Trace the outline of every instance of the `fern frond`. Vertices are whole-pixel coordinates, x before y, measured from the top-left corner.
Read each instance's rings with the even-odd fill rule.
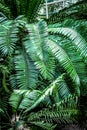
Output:
[[[38,121],[34,121],[29,123],[33,124],[31,125],[35,125],[42,128],[46,130],[52,130],[57,126],[51,123],[45,123],[44,121],[40,122]]]
[[[44,0],[12,0],[14,1],[10,0],[5,0],[5,2],[4,3],[0,3],[2,4],[1,9],[6,9],[1,11],[5,14],[6,14],[7,18],[8,17],[10,12],[11,14],[10,18],[15,18],[19,16],[19,15],[23,15],[27,18],[29,23],[32,23],[36,21],[38,16],[39,11],[44,2]]]
[[[61,65],[66,71],[70,76],[73,81],[74,81],[76,85],[75,88],[78,95],[80,95],[80,88],[79,90],[80,80],[78,74],[77,74],[75,69],[70,59],[64,50],[58,45],[54,42],[53,41],[49,40],[47,44],[51,49],[53,53],[58,60]],[[77,89],[76,87],[77,85]]]
[[[5,114],[4,113],[3,109],[0,108],[0,114],[3,114],[1,113]]]
[[[23,110],[28,108],[29,106],[31,108],[32,107],[31,104],[32,106],[37,97],[39,97],[41,94],[41,92],[37,90],[14,90],[14,91],[11,96],[9,102],[13,108],[17,109],[21,109],[19,108],[23,109]],[[36,107],[35,104],[34,107]]]
[[[32,123],[32,122],[36,120],[40,122],[44,121],[45,122],[49,122],[50,123],[55,122],[55,124],[58,123],[58,124],[65,123],[66,124],[67,123],[71,123],[75,121],[75,116],[77,115],[78,111],[75,109],[67,109],[63,110],[58,110],[60,111],[54,110],[45,110],[44,112],[44,110],[40,112],[40,111],[36,113],[31,113],[31,114],[28,120]]]
[[[12,25],[12,21],[8,21],[10,20],[6,21],[0,24],[0,50],[2,53],[2,55],[11,55],[13,52],[15,48],[15,43],[16,43],[18,39],[17,37],[18,29],[14,26],[10,26]]]
[[[64,123],[71,123],[75,121],[76,119],[76,117],[78,113],[77,106],[74,100],[73,99],[72,97],[69,102],[68,98],[67,97],[66,101],[59,101],[62,103],[56,107],[58,108],[53,107],[53,106],[50,108],[46,108],[41,110],[37,112],[33,112],[29,115],[26,117],[28,117],[28,121],[30,122],[37,121],[41,122],[44,121],[42,122],[52,123],[57,124],[55,123],[60,124],[61,122]]]
[[[11,13],[9,8],[6,6],[5,5],[5,4],[0,2],[0,14],[2,11],[3,14],[9,18],[11,17]]]
[[[8,107],[8,98],[9,98],[8,94],[4,91],[2,90],[4,89],[0,88],[0,94],[1,92],[0,97],[0,118],[1,116],[1,115],[5,117],[6,117],[8,112],[7,113],[8,109],[7,111]]]
[[[78,33],[74,30],[70,28],[65,28],[59,27],[61,28],[49,28],[49,32],[55,33],[56,35],[56,33],[61,34],[65,36],[66,36],[71,39],[72,42],[70,43],[73,43],[76,47],[77,51],[79,51],[80,55],[85,58],[87,58],[87,44],[83,37]]]
[[[20,105],[23,99],[23,95],[20,94],[19,96],[17,93],[13,93],[10,98],[9,102],[13,109],[14,113],[16,113],[19,108]]]
[[[59,84],[58,91],[59,97],[62,99],[67,98],[70,94],[70,92],[65,80],[64,79],[60,85]],[[54,96],[55,96],[55,95],[54,94]]]
[[[36,85],[36,84],[38,76],[38,71],[37,71],[35,66],[33,62],[29,57],[25,51],[21,51],[21,53],[20,55],[18,51],[17,54],[17,56],[15,56],[15,66],[16,74],[15,74],[17,82],[17,87],[23,89],[30,89],[28,88],[32,89],[37,86]]]
[[[75,44],[71,44],[71,40],[64,37],[60,35],[50,35],[49,37],[52,41],[56,42],[56,44],[60,45],[66,52],[70,58],[72,62],[75,67],[76,71],[78,74],[80,78],[81,82],[86,83],[87,74],[86,73],[86,65],[85,61],[86,63],[86,58],[83,59],[83,58],[77,50],[75,46]],[[73,28],[82,35],[84,39],[87,40],[85,36],[85,35],[87,32],[86,30],[87,22],[82,20],[80,21],[76,20],[76,21],[72,19],[66,19],[65,21],[61,23],[57,23],[55,24],[49,25],[49,28],[55,28],[59,27],[58,28],[62,26],[65,28],[66,27]]]
[[[37,98],[36,97],[34,97],[31,103],[29,103],[30,101],[28,100],[27,104],[29,105],[29,107],[25,106],[26,110],[25,112],[31,111],[30,110],[34,109],[36,106],[39,105],[42,101],[45,100],[46,97],[50,95],[52,95],[53,90],[55,89],[56,84],[59,85],[60,82],[62,81],[62,76],[61,76],[53,82],[54,82],[44,90],[43,90],[43,92],[40,92],[41,94],[37,95]],[[24,107],[22,103],[20,107]],[[35,95],[36,95],[36,94]],[[31,98],[32,99],[32,98]],[[23,102],[22,102],[23,103]]]
[[[29,23],[35,22],[38,15],[40,9],[44,2],[44,0],[32,0],[34,1],[30,0],[29,0],[26,6],[26,10],[27,9],[25,13],[26,13],[26,17],[28,18]]]
[[[3,24],[4,21],[7,21],[7,17],[2,13],[0,13],[1,17],[0,15],[0,24]]]
[[[45,79],[52,79],[54,74],[55,62],[54,58],[51,52],[47,46],[46,45],[48,33],[47,32],[47,26],[45,22],[43,21],[39,21],[37,25],[28,25],[27,28],[28,29],[30,33],[29,32],[29,36],[28,40],[25,41],[25,46],[26,50],[33,60],[34,61],[37,68],[40,72],[44,78]]]
[[[15,95],[13,97],[15,97],[16,96],[17,99],[15,100],[15,98],[12,98],[12,96],[11,96],[10,103],[13,105],[13,108],[16,102],[17,102],[17,99],[19,100],[19,98],[21,94],[25,96],[23,96],[23,99],[19,107],[19,109],[24,109],[25,110],[25,112],[27,112],[35,108],[35,107],[37,107],[41,102],[44,101],[46,97],[48,97],[49,95],[52,95],[53,91],[55,89],[56,86],[59,86],[60,83],[62,82],[62,78],[63,76],[58,77],[54,82],[51,84],[44,90],[43,91],[39,91],[39,90],[32,90],[32,91],[28,91],[28,90],[19,90],[19,91],[16,91],[12,95]],[[18,95],[18,99],[16,95]],[[24,94],[23,94],[24,93]],[[17,106],[17,105],[16,105]]]

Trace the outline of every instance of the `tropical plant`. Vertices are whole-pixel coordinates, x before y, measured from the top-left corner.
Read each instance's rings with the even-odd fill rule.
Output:
[[[0,23],[0,54],[1,52],[0,61],[1,89],[0,92],[2,93],[0,103],[0,114],[2,118],[7,124],[5,129],[17,129],[21,127],[25,128],[26,127],[31,127],[36,126],[40,127],[44,129],[54,129],[58,124],[63,123],[70,122],[74,122],[78,114],[77,103],[80,96],[80,89],[83,90],[83,86],[86,91],[86,83],[87,75],[86,71],[87,57],[87,45],[86,40],[83,33],[82,35],[79,30],[81,26],[87,26],[87,22],[77,21],[73,22],[73,20],[67,20],[61,23],[53,24],[47,26],[46,22],[42,20],[37,19],[38,11],[43,1],[35,1],[29,0],[24,2],[20,0],[14,1],[9,0],[7,1],[5,0],[0,2],[7,11],[5,11],[0,8],[1,12]],[[9,119],[8,123],[5,121],[4,114]],[[1,121],[1,127],[3,130],[3,121]],[[82,90],[81,94],[83,95],[83,93],[86,95]],[[35,2],[38,2],[37,6]],[[11,113],[8,113],[10,109]],[[78,27],[76,26],[79,22]],[[13,6],[15,8],[15,12],[14,10]],[[87,31],[85,28],[85,32]]]

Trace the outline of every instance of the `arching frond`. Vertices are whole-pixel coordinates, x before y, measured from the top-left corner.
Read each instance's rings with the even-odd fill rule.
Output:
[[[38,71],[37,71],[35,66],[33,62],[30,57],[29,57],[25,51],[21,51],[21,54],[19,54],[19,51],[16,57],[15,55],[15,66],[16,74],[15,74],[17,82],[17,87],[21,89],[32,89],[37,86],[36,85],[36,84],[38,76]]]
[[[40,95],[34,94],[38,96],[35,97],[34,95],[34,98],[32,98],[33,94],[33,92],[31,98],[30,97],[28,94],[29,97],[27,98],[33,99],[31,103],[29,100],[28,100],[27,104],[30,106],[28,108],[25,104],[26,112],[27,112],[31,110],[32,109],[33,109],[38,105],[44,100],[45,100],[46,97],[50,95],[52,95],[53,90],[55,89],[56,85],[60,85],[59,84],[62,80],[62,76],[59,77],[59,78],[55,80],[52,84],[47,87],[46,89],[39,93],[39,94]],[[25,105],[21,104],[20,108],[23,108],[24,106]],[[24,102],[25,101],[21,102],[24,103]],[[30,95],[31,95],[31,94],[30,93]]]
[[[80,53],[82,57],[87,58],[87,44],[83,37],[78,33],[74,30],[70,28],[65,28],[61,27],[59,28],[49,28],[49,32],[61,34],[65,36],[66,36],[71,39],[72,42],[70,43],[73,43],[76,47],[77,51],[79,51],[79,53]]]
[[[47,44],[48,44],[48,45],[51,49],[53,53],[59,61],[59,62],[61,65],[66,71],[70,76],[73,81],[74,81],[76,85],[75,88],[76,86],[78,87],[74,89],[76,89],[76,91],[78,94],[79,96],[80,92],[79,86],[80,84],[80,80],[78,74],[77,74],[75,69],[70,59],[64,50],[58,45],[54,42],[50,40],[49,40]]]
[[[7,17],[2,13],[0,13],[1,17],[0,15],[0,25],[3,24],[4,21],[7,21]]]
[[[23,15],[27,18],[29,23],[35,22],[36,20],[40,9],[43,4],[44,0],[32,0],[34,1],[30,0],[12,0],[14,1],[10,0],[5,0],[4,3],[0,3],[2,5],[1,8],[0,8],[3,13],[8,17],[9,17],[9,14],[11,18],[15,18],[19,16],[19,15]]]
[[[30,108],[32,104],[33,106],[34,100],[38,97],[40,97],[38,96],[42,93],[40,91],[36,90],[14,90],[14,91],[11,96],[9,101],[11,105],[15,110],[20,109],[20,108],[24,110],[26,107],[26,110],[29,106]]]
[[[46,45],[48,37],[47,39],[48,34],[47,31],[47,26],[45,22],[44,21],[40,21],[37,25],[28,25],[27,28],[28,29],[30,33],[29,32],[29,36],[28,40],[25,41],[25,46],[26,50],[31,57],[35,62],[35,64],[37,68],[45,79],[52,79],[53,77],[54,72],[55,64],[54,58],[50,50]]]
[[[14,111],[15,114],[19,108],[20,105],[23,99],[23,95],[21,94],[16,93],[14,92],[11,96],[9,101]]]
[[[87,65],[87,40],[86,36],[87,30],[86,28],[87,24],[86,20],[87,4],[86,0],[79,3],[71,8],[68,8],[68,11],[64,10],[59,12],[59,14],[55,14],[47,20],[49,25],[52,21],[52,24],[58,21],[61,22],[54,25],[47,26],[45,21],[41,20],[37,23],[34,23],[39,20],[38,16],[38,12],[44,1],[45,0],[0,0],[0,54],[0,88],[0,113],[1,129],[7,129],[11,127],[18,130],[21,125],[25,128],[25,127],[29,126],[28,129],[32,126],[36,126],[42,129],[51,130],[55,129],[55,125],[59,125],[62,123],[70,123],[74,122],[77,117],[78,113],[78,104],[80,103],[79,107],[81,113],[83,113],[84,118],[86,121],[86,115],[83,109],[86,105],[83,107],[83,100],[81,99],[79,103],[80,94],[81,92],[81,98],[87,99],[82,97],[82,96],[87,94],[86,88],[87,80],[87,71],[86,73]],[[78,19],[76,22],[72,21],[64,20],[68,16],[73,19],[73,18]],[[84,18],[84,22],[79,23],[79,18]],[[16,118],[13,123],[12,116]],[[9,126],[4,128],[5,123]],[[75,18],[73,16],[75,12]]]
[[[7,112],[8,110],[7,109],[8,109],[8,98],[9,98],[8,94],[4,90],[0,88],[0,92],[1,94],[0,94],[0,117],[4,116],[3,117],[9,116],[7,115],[8,112]],[[1,121],[1,118],[0,121]],[[1,115],[3,115],[1,116]]]
[[[14,92],[11,97],[10,100],[10,102],[14,108],[14,105],[17,106],[18,102],[19,99],[21,94],[25,95],[23,97],[22,103],[21,101],[19,108],[19,109],[23,109],[27,111],[24,112],[27,112],[33,109],[38,106],[41,102],[45,100],[46,96],[47,98],[48,96],[53,94],[53,92],[56,88],[56,85],[58,88],[63,79],[62,80],[62,76],[61,76],[58,78],[51,84],[45,89],[43,91],[35,90],[30,91],[26,90],[24,90],[14,91]],[[16,99],[12,97],[15,97],[15,95],[17,99],[15,100]],[[18,94],[18,99],[17,97]]]
[[[34,121],[30,122],[31,124],[39,127],[46,130],[52,130],[57,126],[53,124],[48,122],[48,124],[46,121],[46,124],[43,120],[42,122],[38,121]],[[27,124],[28,124],[28,123],[27,122]]]
[[[65,80],[64,79],[60,85],[59,84],[58,91],[58,95],[59,95],[61,99],[67,98],[70,94],[70,92]],[[55,98],[55,95],[54,96]]]
[[[3,14],[9,17],[11,16],[11,13],[9,8],[5,6],[5,4],[0,2],[0,14],[2,11]]]
[[[16,43],[18,39],[17,37],[18,29],[13,25],[12,27],[12,21],[7,21],[0,24],[0,50],[2,53],[2,55],[11,55],[13,52],[15,47],[15,43]]]
[[[32,124],[33,121],[46,123],[60,124],[62,123],[66,124],[67,123],[71,123],[77,120],[76,115],[77,117],[78,112],[77,107],[77,105],[73,99],[74,98],[69,98],[69,101],[67,97],[66,101],[60,101],[60,105],[56,106],[58,107],[56,108],[52,106],[53,107],[43,109],[37,112],[35,112],[29,113],[31,114],[27,116],[27,120],[28,118],[27,122],[30,122]],[[25,116],[26,118],[26,115]]]
[[[55,42],[63,48],[66,52],[70,58],[72,62],[75,67],[76,71],[78,74],[80,78],[81,82],[83,82],[85,86],[86,82],[87,75],[86,70],[86,62],[85,64],[86,58],[83,59],[83,58],[80,54],[78,50],[77,52],[76,45],[72,43],[71,45],[71,40],[67,38],[62,36],[63,35],[58,34],[60,35],[50,35],[49,37],[51,40]],[[76,20],[70,19],[66,19],[66,20],[61,23],[61,22],[49,25],[49,28],[58,28],[60,27],[61,29],[61,26],[65,28],[67,27],[68,28],[72,28],[81,34],[81,37],[82,35],[84,39],[87,40],[85,36],[87,32],[86,28],[87,24],[87,22],[84,20],[85,21],[81,20]]]
[[[44,2],[44,0],[35,0],[31,1],[33,0],[28,0],[28,2],[26,6],[26,10],[27,8],[26,12],[25,12],[29,22],[30,22],[30,23],[35,21],[38,16],[39,11]]]
[[[48,109],[40,111],[36,113],[31,113],[30,118],[29,116],[29,120],[31,123],[31,125],[33,121],[36,121],[43,122],[41,121],[45,122],[49,122],[50,123],[55,122],[55,124],[66,123],[64,124],[69,123],[71,123],[75,121],[75,116],[76,116],[78,112],[77,109],[68,109],[70,108],[66,109],[60,110],[59,111],[55,109],[51,110]]]

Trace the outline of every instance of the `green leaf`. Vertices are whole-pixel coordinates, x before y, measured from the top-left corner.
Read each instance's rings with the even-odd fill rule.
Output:
[[[18,29],[13,25],[12,27],[12,21],[9,21],[9,20],[5,22],[0,24],[0,50],[3,55],[11,55],[13,52],[15,48],[15,43],[16,43],[18,39],[17,37]]]
[[[63,75],[59,77],[58,77],[55,81],[46,88],[43,92],[39,91],[35,91],[35,90],[29,93],[27,97],[26,95],[20,106],[20,108],[25,109],[26,109],[25,112],[27,112],[33,109],[39,105],[43,100],[46,100],[44,99],[50,95],[52,95],[52,93],[55,88],[55,84],[59,85],[62,81],[62,79]]]
[[[25,51],[21,51],[21,54],[19,54],[19,51],[16,57],[15,55],[15,66],[16,74],[15,74],[17,82],[17,87],[23,89],[30,89],[28,88],[33,89],[35,87],[36,87],[38,72],[36,69],[36,68],[33,62],[30,57],[29,57]]]
[[[35,21],[38,16],[39,11],[41,8],[42,5],[43,7],[44,0],[32,0],[34,1],[30,0],[29,0],[26,5],[26,13],[25,11],[26,16],[28,19],[28,20],[30,23]],[[24,6],[24,8],[25,8],[25,7]]]
[[[27,40],[25,39],[27,41],[23,42],[25,43],[25,46],[26,50],[35,63],[35,64],[37,68],[40,72],[44,78],[45,79],[52,79],[54,74],[55,63],[54,58],[50,50],[46,45],[48,39],[47,37],[48,35],[47,30],[47,26],[45,22],[44,21],[40,21],[35,25],[26,25],[26,26],[30,33],[29,32],[29,36]]]
[[[76,89],[75,87],[76,91],[76,92],[79,96],[80,94],[80,89],[79,88],[80,84],[80,80],[78,74],[77,74],[72,62],[71,61],[66,52],[58,45],[54,42],[50,40],[49,40],[47,44],[51,49],[53,53],[58,60],[61,65],[66,71],[74,82],[75,82],[76,86],[75,85]]]
[[[46,123],[42,121],[43,122],[37,121],[36,122],[34,121],[30,123],[37,126],[38,126],[46,130],[53,130],[56,126],[57,125],[53,125],[52,123]]]
[[[75,45],[75,46],[77,50],[80,54],[80,55],[86,59],[87,59],[87,44],[85,40],[78,32],[71,28],[61,27],[57,28],[49,28],[49,32],[57,34],[57,33],[60,34],[61,34],[68,37],[71,41],[72,44]]]
[[[32,91],[26,90],[18,90],[14,91],[10,99],[10,103],[15,109],[18,108],[19,105],[19,109],[24,109],[25,111],[26,112],[27,112],[37,107],[40,103],[46,99],[47,96],[48,98],[48,96],[53,94],[53,89],[54,91],[56,84],[58,88],[58,86],[59,86],[63,79],[62,80],[63,76],[62,74],[60,77],[59,77],[51,84],[44,90],[43,91],[35,90],[30,90]],[[22,99],[20,103],[20,98],[22,94]]]

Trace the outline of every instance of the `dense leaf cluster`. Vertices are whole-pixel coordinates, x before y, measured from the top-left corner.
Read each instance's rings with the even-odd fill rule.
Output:
[[[86,39],[87,31],[87,22],[85,19],[83,20],[75,19],[71,17],[67,19],[66,14],[63,20],[61,17],[66,11],[73,10],[69,12],[74,15],[77,8],[77,12],[81,12],[83,5],[85,10],[87,2],[81,2],[77,5],[72,6],[71,8],[65,9],[58,14],[58,19],[56,14],[49,19],[50,22],[46,22],[38,19],[38,12],[44,0],[12,0],[1,0],[0,3],[0,65],[0,125],[1,129],[5,129],[12,130],[30,128],[35,130],[35,126],[42,129],[52,130],[60,124],[73,123],[77,123],[77,120],[81,125],[82,115],[83,117],[83,125],[86,124],[87,111],[86,107],[87,103],[82,101],[87,97],[87,71],[86,73],[87,65],[87,37]],[[84,11],[81,13],[84,15]]]

